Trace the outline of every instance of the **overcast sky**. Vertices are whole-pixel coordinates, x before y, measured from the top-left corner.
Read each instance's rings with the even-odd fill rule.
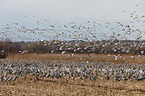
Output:
[[[25,16],[31,17],[33,16],[37,17],[37,19],[49,19],[55,22],[55,21],[59,21],[63,22],[63,21],[67,20],[71,22],[71,20],[87,20],[85,21],[92,20],[99,20],[100,22],[104,22],[108,20],[111,22],[112,21],[121,20],[119,21],[124,21],[126,22],[131,20],[130,16],[131,12],[135,11],[140,15],[144,15],[145,13],[145,0],[0,0],[0,24],[8,24],[13,22],[17,22],[28,25],[28,21],[24,19],[26,18]],[[34,21],[32,18],[29,22]]]
[[[32,15],[40,17],[48,17],[52,18],[54,17],[59,18],[70,17],[74,18],[79,17],[88,18],[92,17],[93,18],[108,18],[106,19],[113,18],[128,18],[128,12],[131,12],[136,10],[139,13],[145,13],[145,0],[0,0],[0,8],[1,18],[5,19],[7,16],[12,20],[16,18],[21,18],[20,16],[28,15]],[[126,11],[127,13],[127,15],[123,14],[122,11]],[[136,6],[137,5],[139,6]],[[14,18],[11,18],[12,17]]]

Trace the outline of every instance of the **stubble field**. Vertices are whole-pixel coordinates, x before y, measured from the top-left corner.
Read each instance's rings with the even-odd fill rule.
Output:
[[[100,95],[103,96],[105,95],[110,96],[120,96],[129,95],[127,96],[137,95],[144,96],[145,94],[145,80],[138,81],[136,80],[123,80],[117,81],[112,78],[108,80],[103,78],[103,79],[99,77],[95,80],[89,80],[89,78],[82,80],[78,79],[72,80],[71,78],[69,79],[64,78],[66,77],[58,78],[51,78],[53,77],[45,78],[41,78],[38,80],[35,79],[35,76],[31,76],[30,74],[27,74],[26,78],[21,77],[16,80],[17,81],[12,81],[4,83],[0,83],[0,95],[11,96],[9,95],[18,96],[66,96],[85,96],[83,95],[90,96]],[[90,64],[91,66],[92,62],[112,63],[114,64],[144,64],[145,62],[145,56],[142,56],[134,55],[135,59],[132,58],[132,55],[123,54],[121,55],[109,54],[111,55],[105,54],[72,54],[23,54],[25,55],[19,54],[14,54],[16,55],[11,55],[6,58],[6,60],[28,60],[32,61],[41,60],[46,61],[44,60],[55,61],[70,61],[74,62],[74,66],[76,61],[77,62],[87,62],[88,66]],[[117,58],[115,61],[115,56],[117,56]],[[3,61],[5,60],[0,60]]]

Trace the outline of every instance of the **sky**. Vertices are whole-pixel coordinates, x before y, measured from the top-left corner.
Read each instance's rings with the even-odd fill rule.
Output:
[[[48,20],[52,25],[56,24],[57,27],[63,25],[67,24],[70,22],[75,22],[81,24],[84,22],[91,21],[96,21],[100,23],[103,23],[108,22],[112,24],[111,27],[118,26],[114,24],[114,22],[119,21],[124,23],[125,24],[129,24],[130,21],[133,20],[130,16],[132,12],[136,11],[137,12],[133,14],[140,16],[145,15],[145,0],[0,0],[0,25],[5,25],[0,27],[1,28],[2,28],[7,24],[10,26],[14,27],[16,26],[12,23],[19,23],[19,26],[16,27],[24,26],[28,26],[27,27],[32,29],[36,27],[41,28],[47,28],[46,23],[41,24],[41,26],[37,26],[37,21],[39,21]],[[4,37],[5,36],[9,38],[12,36],[13,40],[23,40],[30,35],[27,31],[24,35],[20,32],[13,32],[15,31],[11,29],[7,30],[12,32],[10,33],[9,31],[9,37],[8,34],[4,31],[0,31],[1,32],[0,37]],[[34,36],[32,33],[31,35],[37,38],[40,36],[37,34]],[[137,25],[136,26],[140,28],[141,23],[138,24],[138,22],[136,23]],[[42,36],[41,36],[41,39],[48,39]],[[101,29],[99,29],[103,32],[105,30]],[[64,28],[60,29],[64,31]],[[141,30],[145,30],[143,29],[141,28]],[[32,39],[35,40],[35,38]]]

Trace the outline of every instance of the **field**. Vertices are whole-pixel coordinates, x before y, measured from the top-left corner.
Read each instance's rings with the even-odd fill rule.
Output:
[[[129,95],[127,96],[137,95],[144,96],[145,94],[145,80],[122,80],[118,81],[111,78],[108,80],[103,78],[103,79],[99,77],[95,80],[89,80],[89,78],[82,80],[78,79],[72,80],[71,78],[69,79],[64,78],[66,77],[58,78],[51,78],[53,77],[45,78],[41,78],[38,80],[35,79],[35,76],[31,76],[30,74],[27,74],[26,78],[20,77],[15,81],[6,82],[4,83],[0,83],[1,84],[0,89],[0,95],[4,95],[7,96],[12,95],[17,96],[15,95],[22,96],[72,96],[84,96],[84,95],[88,96],[101,95],[116,96],[120,96]],[[134,58],[132,58],[132,55],[123,54],[119,55],[111,54],[110,55],[106,54],[59,54],[23,54],[25,55],[19,54],[15,54],[7,57],[6,60],[10,61],[13,60],[20,60],[18,61],[25,60],[29,60],[29,62],[35,62],[40,60],[40,61],[44,62],[49,60],[51,65],[52,64],[51,62],[57,63],[57,61],[62,61],[58,63],[70,63],[75,66],[79,63],[83,63],[85,64],[92,65],[95,64],[91,62],[95,62],[108,63],[112,64],[112,63],[117,65],[121,63],[121,64],[125,64],[123,66],[137,65],[138,66],[145,63],[145,56],[142,56],[134,55]],[[5,62],[5,60],[1,60],[1,62]],[[117,55],[117,59],[113,59],[116,57]]]
[[[22,59],[35,60],[54,60],[69,61],[77,61],[81,62],[83,61],[87,62],[85,61],[96,62],[104,62],[102,63],[106,62],[105,63],[109,62],[118,64],[119,63],[134,64],[144,64],[145,62],[145,57],[144,55],[140,55],[134,54],[136,55],[127,54],[123,54],[118,55],[119,54],[115,55],[117,54],[109,54],[112,56],[108,56],[108,54],[93,54],[95,55],[91,54],[93,55],[89,54],[73,54],[75,56],[72,56],[72,54],[31,54],[28,53],[24,55],[18,54],[13,54],[6,58],[9,59],[19,59],[24,60]],[[118,59],[116,60],[115,61],[114,56],[118,56]],[[132,59],[132,57],[130,56],[134,56],[135,58],[136,59]],[[120,55],[121,55],[121,59],[120,56]],[[90,55],[92,56],[89,56]]]

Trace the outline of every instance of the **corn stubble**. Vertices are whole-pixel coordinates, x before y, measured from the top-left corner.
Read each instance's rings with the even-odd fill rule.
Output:
[[[111,78],[110,80],[109,80],[98,78],[95,80],[88,80],[90,79],[80,80],[78,79],[73,81],[72,79],[67,80],[64,78],[60,79],[52,78],[47,78],[41,79],[38,81],[28,75],[26,79],[22,78],[18,79],[18,80],[3,84],[1,82],[0,91],[0,95],[6,95],[29,96],[63,96],[74,96],[87,95],[85,96],[104,95],[112,95],[119,96],[130,95],[128,96],[135,95],[145,95],[145,80],[141,81],[135,81],[131,80],[123,81],[118,82]],[[104,54],[94,54],[93,56],[89,57],[88,58],[88,54],[75,54],[74,57],[71,57],[71,54],[37,54],[35,55],[31,54],[27,54],[23,55],[15,54],[17,55],[7,57],[8,60],[12,59],[16,59],[21,60],[19,59],[39,60],[62,60],[67,61],[65,60],[72,61],[81,61],[85,62],[89,61],[90,62],[110,62],[118,64],[119,63],[128,63],[132,64],[136,63],[144,63],[145,61],[145,57],[142,57],[134,59],[131,58],[130,55],[123,55],[121,56],[125,58],[125,60],[120,59],[116,60],[112,59],[115,57],[108,57],[108,55]]]

